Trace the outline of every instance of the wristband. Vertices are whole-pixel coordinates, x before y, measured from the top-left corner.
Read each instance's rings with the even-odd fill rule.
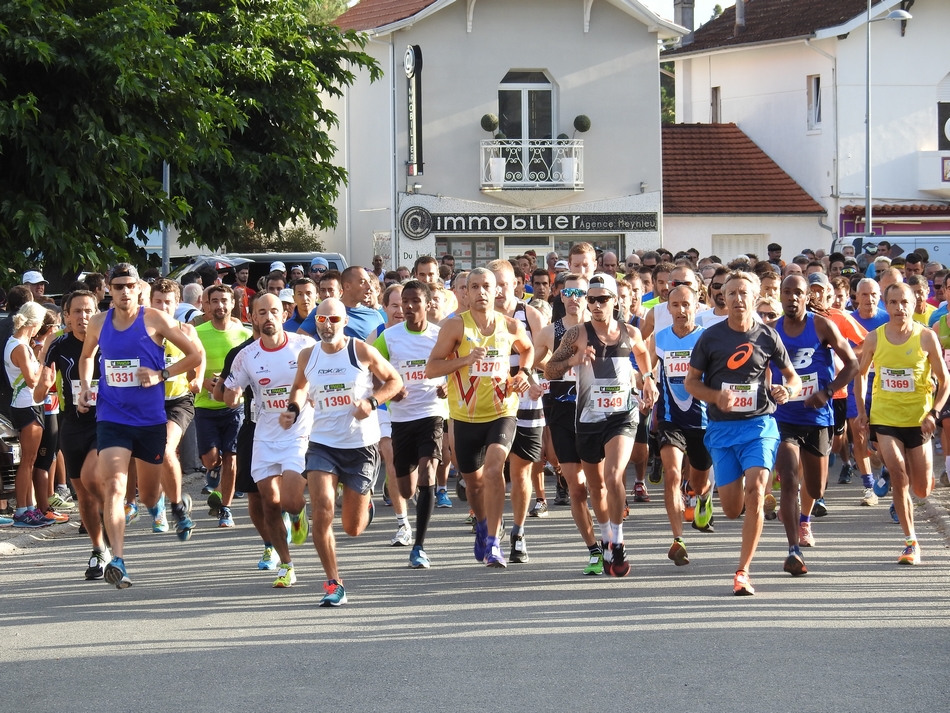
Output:
[[[300,408],[295,402],[290,402],[287,407],[288,412],[294,413],[295,418],[294,419],[294,423],[296,423],[299,417],[300,413]]]
[[[935,409],[931,409],[929,413],[930,416],[934,418],[935,422],[937,420],[938,416],[938,411]]]
[[[374,411],[378,409],[378,402],[376,398],[372,396],[371,396],[367,399],[370,404],[372,410]]]
[[[656,378],[655,374],[652,372],[646,372],[642,374],[642,376],[645,380],[647,378],[655,380]]]

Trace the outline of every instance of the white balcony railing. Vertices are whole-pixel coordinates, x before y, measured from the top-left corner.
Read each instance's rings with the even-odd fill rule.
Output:
[[[481,172],[480,181],[482,189],[560,189],[583,190],[583,140],[563,139],[541,139],[524,141],[515,139],[494,139],[481,141]]]

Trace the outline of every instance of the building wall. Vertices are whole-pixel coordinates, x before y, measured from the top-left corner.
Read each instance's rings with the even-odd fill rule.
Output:
[[[758,255],[764,258],[766,254],[765,247],[772,241],[783,246],[783,258],[787,261],[807,247],[816,250],[820,248],[828,249],[831,243],[831,233],[819,226],[817,217],[783,216],[699,216],[665,215],[664,220],[664,246],[674,253],[694,247],[704,256],[713,253],[713,236],[762,236]],[[719,254],[720,258],[728,261],[736,258],[737,254]]]

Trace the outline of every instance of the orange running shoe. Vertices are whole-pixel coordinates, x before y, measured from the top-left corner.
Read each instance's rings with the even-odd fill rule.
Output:
[[[747,572],[740,570],[735,573],[733,591],[735,596],[749,596],[754,595],[754,590]]]

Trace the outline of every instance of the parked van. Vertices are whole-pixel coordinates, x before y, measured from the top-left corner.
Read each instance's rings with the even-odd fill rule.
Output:
[[[253,286],[257,284],[258,280],[269,273],[271,264],[278,261],[283,262],[288,272],[293,265],[301,265],[306,276],[313,257],[323,257],[329,264],[330,268],[341,272],[348,266],[345,258],[340,253],[308,252],[296,253],[232,253],[217,255],[202,255],[189,258],[188,262],[174,269],[168,276],[173,279],[177,279],[187,272],[195,270],[202,266],[212,266],[222,277],[223,281],[229,284],[233,284],[235,267],[247,265],[249,269],[248,283]]]
[[[950,234],[935,233],[931,234],[905,233],[892,233],[887,235],[875,236],[868,239],[863,236],[856,236],[852,235],[834,240],[832,246],[832,252],[839,251],[846,245],[854,245],[856,256],[865,253],[872,256],[876,254],[878,244],[883,241],[890,243],[891,249],[888,257],[895,258],[911,252],[920,247],[925,248],[931,261],[939,262],[946,266],[950,267]]]

